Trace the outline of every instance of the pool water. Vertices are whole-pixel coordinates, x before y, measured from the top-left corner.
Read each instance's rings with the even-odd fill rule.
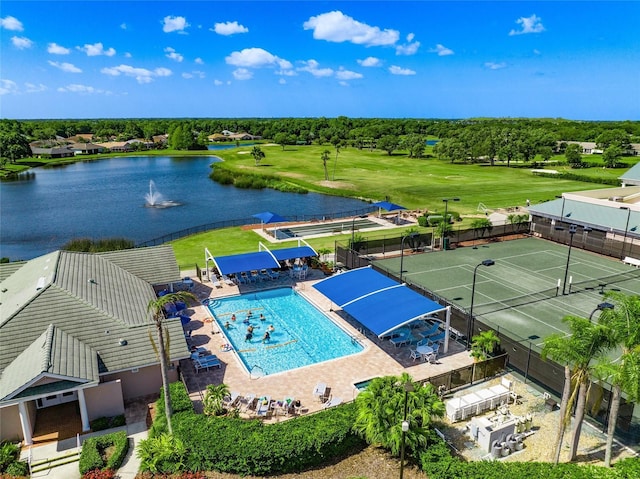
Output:
[[[291,288],[278,288],[270,290],[210,301],[209,308],[215,320],[248,371],[269,375],[357,353],[363,350],[363,346],[304,298]],[[272,324],[273,328],[269,340],[263,342],[264,333]],[[252,339],[246,338],[248,325],[254,326]],[[247,324],[246,321],[249,310],[252,314]],[[234,354],[222,352],[218,355],[223,358],[227,354]],[[260,314],[264,316],[265,320],[260,320]],[[234,313],[237,320],[232,321]],[[229,322],[230,328],[224,327]]]

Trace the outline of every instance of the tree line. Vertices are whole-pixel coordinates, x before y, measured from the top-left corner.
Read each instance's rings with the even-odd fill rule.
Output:
[[[378,148],[390,154],[399,149],[409,151],[410,156],[421,157],[424,151],[424,140],[429,137],[445,140],[438,148],[438,155],[454,160],[473,161],[483,157],[493,160],[497,158],[504,159],[509,163],[516,157],[526,161],[538,153],[549,158],[557,141],[592,141],[610,146],[613,140],[622,151],[629,143],[640,142],[640,121],[593,122],[553,119],[512,119],[508,118],[455,120],[451,119],[410,119],[354,118],[339,116],[335,118],[309,118],[173,119],[76,119],[54,120],[0,120],[0,154],[6,162],[30,156],[29,143],[37,140],[55,143],[57,137],[67,138],[77,135],[92,134],[95,139],[125,141],[135,138],[151,140],[155,135],[168,134],[170,139],[167,147],[174,149],[200,149],[208,143],[208,136],[223,131],[242,132],[273,141],[283,146],[294,144],[330,144],[335,147]]]

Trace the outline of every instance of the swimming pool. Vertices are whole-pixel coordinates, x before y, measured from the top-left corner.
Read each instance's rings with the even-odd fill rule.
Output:
[[[215,320],[248,371],[269,375],[357,353],[364,349],[360,343],[348,334],[292,288],[278,288],[259,292],[210,301],[208,306]],[[272,325],[274,329],[270,334],[270,339],[263,342],[264,333]],[[253,337],[247,341],[247,329],[251,325],[253,329]],[[249,310],[253,314],[245,324]],[[259,319],[262,313],[264,320]],[[237,320],[232,320],[234,314]],[[220,353],[223,356],[230,353]],[[229,323],[229,328],[224,326]]]

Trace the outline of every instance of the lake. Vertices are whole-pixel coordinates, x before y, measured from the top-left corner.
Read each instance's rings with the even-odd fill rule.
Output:
[[[19,180],[0,182],[0,256],[12,259],[29,259],[58,249],[70,239],[82,237],[94,238],[125,237],[140,243],[188,228],[215,222],[250,218],[254,214],[269,210],[290,219],[302,215],[312,217],[334,216],[368,207],[367,203],[353,199],[317,194],[284,193],[272,190],[246,190],[216,183],[209,179],[210,165],[218,159],[210,157],[131,156],[93,161],[79,162],[62,167],[32,169]],[[151,179],[163,201],[177,202],[179,206],[164,208],[145,207]]]

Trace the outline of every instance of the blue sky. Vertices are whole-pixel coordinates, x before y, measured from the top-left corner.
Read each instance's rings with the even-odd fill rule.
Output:
[[[348,2],[246,1],[3,1],[0,13],[0,117],[7,118],[238,117],[315,117],[319,116],[443,118],[492,117],[557,117],[588,120],[640,120],[640,2],[472,1],[352,1]]]

